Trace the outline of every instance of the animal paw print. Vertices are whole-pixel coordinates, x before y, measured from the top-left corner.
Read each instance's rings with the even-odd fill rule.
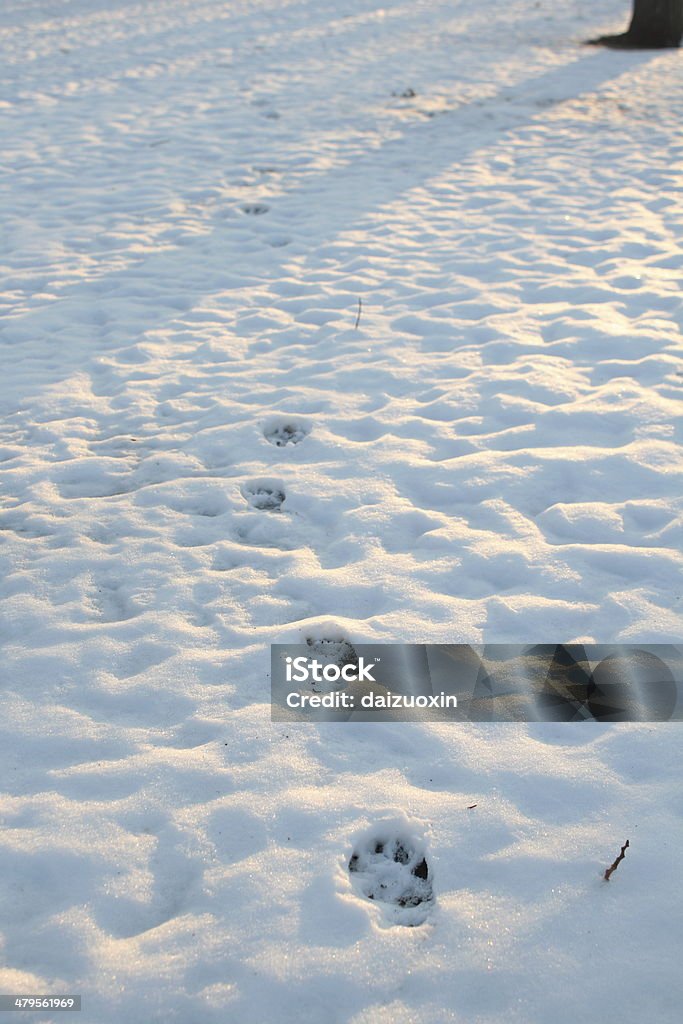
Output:
[[[405,836],[378,834],[358,845],[350,859],[348,867],[365,898],[384,904],[396,923],[412,926],[423,923],[432,907],[434,899],[428,864],[419,844]]]
[[[310,652],[310,657],[318,661],[322,666],[333,665],[342,668],[346,665],[358,666],[358,655],[352,644],[345,639],[334,639],[307,637],[305,641]],[[340,683],[332,684],[321,682],[311,682],[312,692],[328,692],[333,689],[339,688]]]
[[[259,511],[280,512],[286,497],[284,489],[279,483],[271,481],[262,481],[254,480],[246,483],[242,488],[242,494],[251,508]]]
[[[264,428],[264,437],[272,444],[278,447],[285,447],[290,444],[297,445],[307,436],[310,430],[307,424],[297,420],[280,417],[269,421]]]

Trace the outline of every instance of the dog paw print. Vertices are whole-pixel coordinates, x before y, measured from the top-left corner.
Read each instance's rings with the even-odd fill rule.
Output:
[[[424,922],[434,902],[433,890],[427,861],[420,844],[405,836],[377,834],[357,846],[350,859],[348,868],[358,888],[367,899],[383,904],[395,923],[414,926]]]
[[[242,488],[242,494],[251,508],[259,511],[280,512],[286,497],[284,489],[281,484],[273,481],[262,481],[254,480],[246,483]]]
[[[341,668],[347,665],[358,666],[358,655],[352,644],[344,639],[334,639],[307,637],[305,641],[309,650],[309,657],[316,660],[324,668],[329,665]],[[347,685],[343,680],[332,683],[324,680],[311,681],[312,692],[329,692]]]
[[[298,445],[308,434],[310,429],[306,423],[293,419],[277,418],[267,422],[264,428],[264,437],[272,444],[278,447],[285,447],[289,445]]]
[[[347,640],[342,638],[336,639],[306,637],[305,641],[310,652],[310,657],[315,658],[323,664],[332,664],[342,667],[348,664],[358,665],[358,655],[352,644]]]

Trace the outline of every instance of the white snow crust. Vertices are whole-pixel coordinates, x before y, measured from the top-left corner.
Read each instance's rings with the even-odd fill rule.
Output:
[[[308,639],[313,645],[402,642],[667,642],[681,640],[681,340],[683,59],[678,51],[618,53],[581,46],[582,39],[626,26],[626,1],[316,0],[5,0],[0,11],[2,267],[0,355],[0,636],[2,640],[0,742],[0,992],[82,994],[81,1024],[678,1024],[683,1000],[681,725],[271,724],[269,709],[269,643]],[[607,884],[601,876],[628,837],[627,857]],[[425,898],[413,909],[392,904],[409,886]],[[67,1014],[23,1013],[22,1021],[63,1021]],[[359,848],[364,872],[348,871]],[[410,874],[425,859],[428,881]]]

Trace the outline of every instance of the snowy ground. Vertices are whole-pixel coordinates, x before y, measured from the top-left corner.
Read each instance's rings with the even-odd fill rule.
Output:
[[[5,0],[0,13],[2,148],[2,471],[0,631],[3,640],[0,802],[0,992],[83,994],[82,1024],[390,1024],[677,1023],[683,994],[681,726],[275,725],[269,721],[269,643],[296,640],[482,642],[681,640],[681,295],[683,59],[678,52],[614,53],[581,47],[581,38],[626,26],[626,0],[397,2],[278,0]],[[382,880],[400,891],[404,871],[425,898],[409,923],[367,896]],[[608,884],[600,876],[629,837],[627,858]]]

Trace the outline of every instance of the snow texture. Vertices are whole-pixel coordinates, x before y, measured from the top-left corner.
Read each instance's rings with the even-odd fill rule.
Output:
[[[617,53],[582,46],[580,40],[626,27],[624,1],[385,0],[145,0],[5,0],[0,11],[2,154],[0,633],[3,645],[0,762],[0,992],[83,995],[79,1024],[574,1024],[578,1021],[678,1024],[683,994],[681,728],[675,725],[271,724],[269,714],[269,643],[298,642],[347,658],[356,644],[397,641],[457,643],[664,642],[681,640],[681,289],[683,64],[677,51]],[[628,837],[628,854],[608,883],[601,877]]]

